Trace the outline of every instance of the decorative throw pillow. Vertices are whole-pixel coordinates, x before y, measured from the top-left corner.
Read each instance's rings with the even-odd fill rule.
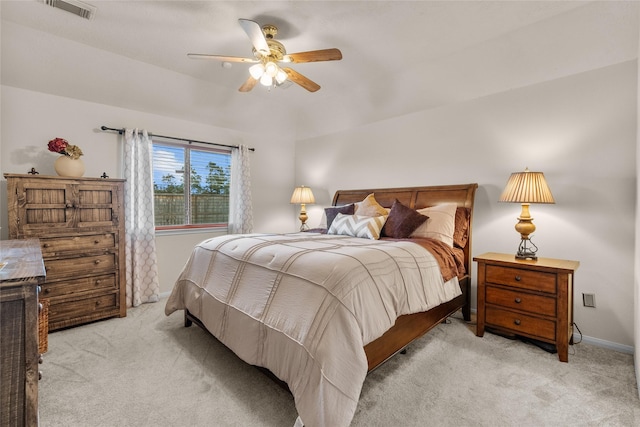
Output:
[[[383,216],[388,215],[388,210],[387,210],[377,202],[374,196],[374,193],[370,193],[364,200],[360,202],[355,203],[355,214],[361,216],[367,216],[371,217],[376,216]]]
[[[355,212],[355,204],[350,204],[348,205],[339,206],[333,207],[325,208],[326,222],[326,228],[329,229],[335,218],[338,213],[349,215],[353,215]]]
[[[428,217],[419,213],[415,210],[403,205],[400,201],[396,199],[393,204],[386,222],[382,230],[382,236],[397,238],[408,238],[414,230],[428,220]]]
[[[379,239],[381,231],[388,216],[377,216],[373,217],[353,215],[345,215],[339,213],[334,220],[327,234],[345,235],[376,240]]]
[[[455,226],[455,215],[457,207],[456,203],[446,203],[422,209],[418,209],[417,212],[430,218],[412,233],[410,237],[425,237],[439,240],[453,247],[453,237]]]
[[[453,238],[455,247],[463,248],[467,244],[468,238],[468,233],[470,218],[470,209],[462,207],[458,207],[456,211],[455,222],[455,228]]]

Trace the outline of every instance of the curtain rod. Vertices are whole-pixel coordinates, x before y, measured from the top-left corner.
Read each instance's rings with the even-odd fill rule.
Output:
[[[194,143],[198,143],[210,145],[226,147],[231,148],[240,148],[236,145],[231,145],[201,141],[190,139],[176,137],[153,134],[149,132],[149,135],[158,137],[163,138],[176,140],[188,142],[189,144]],[[105,126],[101,126],[101,131],[113,131],[119,133],[121,136],[125,130],[124,128],[120,129],[110,128]],[[248,148],[249,151],[255,151],[255,148]]]

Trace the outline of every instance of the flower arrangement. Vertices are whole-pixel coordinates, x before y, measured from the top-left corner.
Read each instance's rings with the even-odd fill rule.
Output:
[[[54,138],[48,142],[48,150],[52,152],[58,153],[72,158],[73,159],[77,159],[84,154],[78,146],[74,145],[68,143],[68,141],[62,138]]]

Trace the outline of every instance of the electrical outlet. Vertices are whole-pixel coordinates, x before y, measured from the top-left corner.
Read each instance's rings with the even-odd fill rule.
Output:
[[[583,298],[583,305],[586,307],[591,307],[595,308],[596,307],[595,300],[595,294],[584,293],[582,294]]]

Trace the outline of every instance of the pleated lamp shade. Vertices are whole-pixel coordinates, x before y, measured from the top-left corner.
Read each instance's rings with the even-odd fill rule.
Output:
[[[529,203],[538,203],[555,204],[554,198],[542,172],[532,172],[527,169],[523,172],[512,173],[502,194],[499,201],[504,202]]]
[[[315,203],[315,199],[310,187],[300,186],[295,188],[290,201],[291,204],[311,204]]]

